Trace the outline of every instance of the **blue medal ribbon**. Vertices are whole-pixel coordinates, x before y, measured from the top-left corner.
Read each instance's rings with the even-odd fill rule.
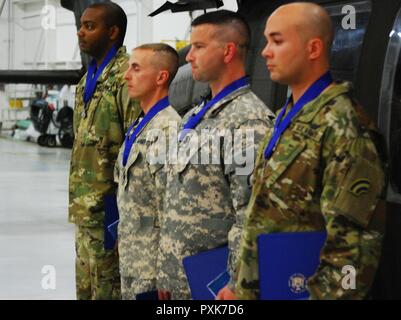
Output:
[[[129,134],[134,127],[136,123],[132,124],[128,130],[125,139],[125,145],[122,164],[125,166],[127,162],[131,149],[138,135],[141,131],[158,113],[170,105],[170,103],[167,96],[160,100],[153,106],[151,108],[137,126],[132,134],[130,136]]]
[[[184,125],[182,130],[180,134],[179,141],[182,141],[190,129],[194,129],[202,119],[208,110],[217,103],[230,94],[238,89],[243,87],[249,84],[249,79],[246,75],[228,85],[206,104],[202,108],[198,113],[192,115]]]
[[[275,122],[273,134],[264,152],[264,158],[268,160],[271,156],[281,136],[285,131],[291,123],[292,121],[301,110],[303,106],[307,104],[319,96],[333,81],[332,77],[329,71],[311,85],[308,89],[297,102],[290,110],[287,115],[282,121],[282,119],[286,111],[288,105],[292,98],[292,96],[287,100],[285,105],[277,118]]]
[[[96,88],[97,82],[97,80],[102,73],[105,68],[117,53],[117,49],[113,46],[108,52],[102,63],[96,71],[96,68],[97,64],[95,58],[94,60],[93,58],[88,67],[88,71],[86,79],[84,94],[84,103],[87,104],[87,103],[92,97]]]

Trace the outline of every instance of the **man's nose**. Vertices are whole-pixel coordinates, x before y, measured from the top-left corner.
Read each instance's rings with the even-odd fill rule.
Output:
[[[269,44],[266,44],[266,45],[262,51],[261,54],[262,57],[266,59],[268,58],[272,58],[272,52],[270,48]]]
[[[189,62],[193,61],[192,46],[191,48],[187,54],[186,57],[186,61]]]
[[[80,38],[84,36],[84,33],[81,26],[80,28],[77,32],[77,36],[80,37]]]
[[[129,79],[129,69],[127,69],[124,74],[124,79],[128,81]]]

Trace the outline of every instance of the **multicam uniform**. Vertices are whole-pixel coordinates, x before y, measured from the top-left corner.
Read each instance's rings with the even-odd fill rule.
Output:
[[[266,161],[263,155],[266,146],[270,139],[271,133],[266,136],[259,151],[255,170],[253,187],[242,238],[237,268],[235,292],[239,299],[259,299],[259,280],[256,239],[259,234],[266,233],[327,230],[328,237],[321,253],[321,260],[319,268],[313,277],[309,279],[308,286],[312,299],[336,299],[361,298],[365,297],[373,280],[380,255],[383,223],[374,212],[384,185],[384,177],[383,166],[374,140],[374,127],[366,117],[360,107],[352,102],[348,95],[349,87],[347,83],[331,85],[319,96],[304,107],[283,134],[272,156]],[[342,267],[350,265],[356,269],[356,290],[346,290],[342,286]]]
[[[235,254],[238,248],[245,211],[251,191],[249,177],[253,169],[255,155],[258,144],[272,124],[273,115],[259,98],[247,86],[236,90],[210,108],[192,133],[187,135],[178,146],[178,165],[168,165],[164,215],[161,221],[160,242],[158,287],[170,291],[173,299],[190,299],[190,294],[182,263],[182,258],[207,250],[215,248],[228,243],[231,253],[229,267],[231,271],[235,263]],[[244,131],[248,129],[253,130],[254,137],[249,141],[234,138],[234,144],[214,143],[218,134],[226,129],[232,138],[236,129]],[[248,162],[250,170],[242,172],[237,171],[242,165],[234,159],[231,163],[223,159],[233,153],[245,154],[246,150],[253,152]],[[182,122],[184,125],[190,117],[201,109],[202,104],[186,114]],[[213,164],[202,164],[202,160],[215,156]],[[229,140],[227,135],[223,139]],[[218,137],[217,142],[223,140]]]
[[[165,154],[157,156],[165,158],[168,145],[169,126],[180,121],[179,114],[170,106],[158,113],[141,131],[135,141],[129,154],[126,166],[123,166],[122,161],[125,144],[122,146],[116,163],[114,176],[118,186],[117,199],[120,217],[118,229],[118,244],[120,263],[121,285],[123,299],[134,299],[137,294],[156,289],[156,270],[157,252],[159,244],[159,233],[160,229],[159,220],[162,213],[162,203],[166,185],[166,173],[163,161],[153,162],[151,155],[155,155],[159,152]]]
[[[131,102],[127,94],[127,87],[122,75],[128,66],[128,56],[125,51],[125,47],[121,47],[115,56],[105,68],[97,81],[96,89],[90,101],[85,105],[83,98],[86,79],[86,74],[77,85],[74,118],[74,127],[75,139],[71,157],[69,187],[69,221],[76,224],[76,283],[78,299],[120,299],[120,283],[118,269],[118,258],[116,250],[104,250],[104,234],[103,230],[104,212],[104,204],[103,199],[106,194],[114,194],[116,189],[113,179],[113,168],[127,128],[140,114],[139,105]]]

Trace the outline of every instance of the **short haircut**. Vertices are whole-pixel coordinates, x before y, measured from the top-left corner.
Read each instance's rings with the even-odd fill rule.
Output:
[[[315,3],[307,2],[293,2],[288,4],[287,4],[280,7],[276,10],[281,10],[287,8],[296,8],[299,13],[298,19],[296,22],[296,27],[299,35],[305,40],[309,40],[316,37],[320,39],[324,44],[325,49],[327,58],[330,58],[331,49],[334,37],[334,33],[333,24],[330,16],[326,9],[320,5]]]
[[[251,30],[248,23],[243,16],[235,12],[227,10],[219,10],[206,13],[196,18],[191,24],[192,28],[200,25],[209,24],[220,27],[226,28],[233,32],[219,32],[214,36],[221,38],[222,41],[234,42],[243,52],[243,58],[245,58],[246,54],[249,49],[251,40]]]
[[[166,70],[169,72],[169,78],[168,85],[170,85],[176,74],[178,70],[179,64],[179,57],[177,51],[172,47],[166,44],[162,43],[151,43],[147,44],[144,44],[137,47],[132,50],[151,50],[157,55],[157,59],[152,59],[152,63],[156,65],[158,68]]]
[[[127,17],[123,9],[117,4],[113,2],[103,2],[99,3],[94,3],[87,8],[94,8],[99,9],[97,8],[103,9],[104,13],[104,17],[106,26],[110,28],[115,25],[119,28],[119,37],[117,43],[117,47],[121,47],[123,44],[126,32],[127,24]]]

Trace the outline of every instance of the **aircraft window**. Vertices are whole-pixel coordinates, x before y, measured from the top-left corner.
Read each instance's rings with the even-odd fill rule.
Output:
[[[394,190],[396,193],[401,194],[401,105],[401,58],[400,54],[401,50],[401,9],[397,16],[392,30],[389,35],[390,38],[387,50],[383,72],[382,85],[380,96],[379,125],[385,135],[389,147],[390,159],[390,172],[389,176],[391,188],[390,197]]]
[[[343,2],[341,4],[329,5],[325,6],[332,19],[335,32],[335,37],[332,48],[331,57],[331,69],[335,78],[354,82],[356,78],[363,41],[371,13],[371,1],[361,1],[352,4],[352,6],[346,7]],[[347,8],[351,8],[354,12],[348,10]]]

